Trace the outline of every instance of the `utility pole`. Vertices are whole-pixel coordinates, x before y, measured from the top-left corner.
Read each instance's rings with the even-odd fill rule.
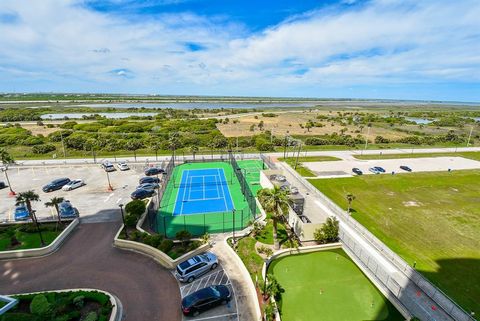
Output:
[[[297,168],[298,163],[299,159],[300,152],[301,150],[301,146],[302,142],[300,140],[299,142],[299,146],[298,148],[296,160],[294,169],[296,170]]]
[[[469,147],[470,140],[473,132],[473,126],[472,126],[469,134],[466,147]]]
[[[367,130],[367,133],[365,141],[365,145],[364,150],[366,150],[368,145],[368,140],[370,132],[370,127],[371,129],[370,125]],[[363,150],[361,154],[363,155]]]
[[[64,141],[63,137],[63,133],[61,131],[60,133],[61,137],[61,141],[63,150],[64,159],[66,162],[66,153]]]
[[[283,156],[285,160],[286,156],[287,141],[287,135],[285,135],[284,146],[284,156]]]

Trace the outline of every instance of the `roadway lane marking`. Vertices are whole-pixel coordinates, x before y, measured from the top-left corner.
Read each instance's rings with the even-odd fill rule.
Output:
[[[105,198],[104,203],[108,202],[113,195],[114,197],[114,193],[112,193],[107,197]]]
[[[116,204],[119,204],[121,202],[122,198],[118,198],[116,202]]]
[[[195,321],[206,320],[219,318],[223,318],[231,316],[234,316],[238,314],[236,313],[231,313],[229,314],[225,314],[216,316],[201,318],[193,319],[189,319],[187,320]]]

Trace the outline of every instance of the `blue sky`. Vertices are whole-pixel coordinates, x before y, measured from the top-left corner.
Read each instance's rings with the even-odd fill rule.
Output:
[[[96,92],[216,95],[414,99],[468,101],[480,101],[480,2],[476,0],[442,1],[435,0],[305,1],[272,0],[254,1],[216,0],[1,0],[0,8],[0,92]]]

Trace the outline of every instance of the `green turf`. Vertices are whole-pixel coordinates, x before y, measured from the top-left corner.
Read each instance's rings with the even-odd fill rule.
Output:
[[[30,232],[16,231],[15,236],[16,234],[17,239],[21,244],[14,248],[10,248],[10,238],[4,233],[0,231],[0,251],[15,250],[27,249],[38,248],[42,246],[40,240],[40,238],[37,232]],[[42,234],[45,244],[45,246],[51,243],[62,231],[60,228],[58,231],[44,230],[43,229]]]
[[[330,321],[347,320],[351,321],[372,320],[384,320],[395,321],[405,320],[402,316],[350,259],[343,250],[339,249],[303,254],[293,255],[275,260],[269,267],[269,273],[273,274],[284,289],[280,303],[281,317],[283,321],[308,321],[315,320]]]
[[[256,241],[252,236],[247,236],[238,240],[237,247],[236,251],[239,256],[247,269],[254,283],[257,279],[262,281],[262,269],[264,261],[260,255],[257,252],[255,248]]]
[[[416,261],[416,268],[468,311],[472,310],[480,314],[480,185],[480,170],[470,170],[468,171],[417,173],[406,175],[367,175],[348,178],[332,179],[310,180],[315,186],[343,208],[347,208],[346,192],[353,193],[356,197],[352,205],[354,210],[352,216],[412,265]]]
[[[395,159],[412,158],[435,157],[452,157],[450,156],[462,157],[480,161],[480,152],[450,152],[446,153],[414,153],[406,154],[408,153],[400,154],[386,154],[364,155],[354,155],[355,158],[360,159],[366,160],[387,159]]]
[[[215,161],[217,162],[193,163],[186,163],[175,167],[174,171],[161,201],[161,204],[157,218],[157,231],[170,237],[175,237],[176,233],[182,230],[187,230],[194,235],[198,236],[207,233],[218,233],[243,229],[253,220],[253,215],[250,211],[247,203],[241,190],[241,186],[229,162]],[[227,181],[232,182],[228,186],[235,209],[235,214],[231,211],[214,213],[201,213],[203,209],[199,209],[199,214],[182,215],[172,216],[179,188],[174,185],[179,186],[183,171],[194,169],[207,169],[209,168],[220,168],[224,170]],[[246,160],[244,161],[238,161],[239,168],[245,169],[246,178],[254,196],[261,187],[259,183],[260,171],[263,167],[263,162],[259,160]]]

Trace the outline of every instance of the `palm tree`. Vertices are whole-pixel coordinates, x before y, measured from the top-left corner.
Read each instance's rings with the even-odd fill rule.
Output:
[[[161,146],[158,140],[158,137],[153,137],[151,141],[150,139],[149,146],[150,148],[154,150],[156,159],[157,162],[158,160],[158,151],[161,147]]]
[[[44,203],[46,207],[54,207],[56,211],[59,224],[62,224],[61,217],[59,209],[59,204],[63,202],[65,199],[62,197],[54,197],[48,202]]]
[[[282,190],[275,185],[273,189],[264,188],[258,191],[257,195],[260,202],[262,206],[266,212],[271,214],[273,222],[273,233],[274,243],[275,249],[279,249],[279,243],[277,237],[277,227],[278,221],[284,219],[284,212],[288,207],[288,201],[287,192]]]
[[[40,240],[43,247],[45,245],[35,212],[36,211],[32,210],[32,206],[31,202],[35,202],[40,201],[40,199],[39,195],[34,192],[33,190],[29,190],[29,191],[19,193],[16,198],[16,202],[15,205],[17,206],[21,204],[25,204],[29,213],[30,217],[36,226],[38,232],[40,237]]]
[[[350,213],[351,211],[351,206],[352,202],[356,199],[355,195],[354,195],[351,193],[347,193],[346,196],[346,198],[348,202],[348,207],[347,212]]]
[[[0,149],[0,160],[3,166],[2,171],[4,172],[10,191],[9,195],[14,195],[16,194],[13,190],[11,186],[7,172],[8,168],[9,165],[14,163],[14,159],[13,158],[5,149],[1,148]]]
[[[129,140],[128,142],[127,140],[126,146],[127,150],[133,151],[134,155],[135,162],[137,159],[136,151],[141,148],[143,147],[143,143],[141,141],[137,140]]]
[[[194,144],[190,146],[190,151],[191,151],[193,155],[193,159],[195,160],[196,153],[197,153],[199,149],[197,145],[195,144]]]
[[[179,136],[177,132],[172,132],[169,136],[169,141],[168,139],[169,146],[172,151],[172,156],[175,162],[175,152],[178,147],[180,143],[179,140]]]

